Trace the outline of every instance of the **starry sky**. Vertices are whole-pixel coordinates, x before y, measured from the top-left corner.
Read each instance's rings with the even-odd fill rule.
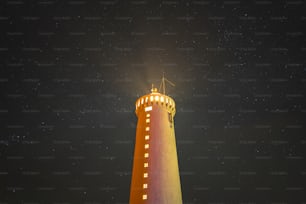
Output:
[[[204,1],[200,0],[186,1],[171,0],[167,1],[72,0],[68,1],[48,0],[27,1],[23,0],[3,0],[0,4],[0,85],[1,92],[0,109],[0,203],[50,204],[67,204],[128,203],[137,118],[134,112],[136,98],[148,93],[153,83],[158,88],[163,73],[176,87],[167,86],[167,92],[176,102],[175,128],[183,198],[185,204],[207,203],[211,204],[236,203],[242,204],[251,203],[306,203],[306,90],[306,3],[298,0]]]

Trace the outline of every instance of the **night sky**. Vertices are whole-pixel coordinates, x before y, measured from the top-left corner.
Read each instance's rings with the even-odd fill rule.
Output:
[[[149,93],[152,82],[158,88],[163,72],[176,86],[167,86],[167,92],[176,102],[175,128],[183,198],[185,204],[207,203],[211,204],[236,203],[242,204],[269,203],[277,204],[306,203],[306,13],[306,2],[297,0],[283,1],[260,0],[256,1],[145,1],[39,0],[35,1],[17,0],[3,0],[0,4],[0,87],[1,91],[0,110],[0,204],[69,204],[128,203],[136,129],[135,101],[142,95]]]

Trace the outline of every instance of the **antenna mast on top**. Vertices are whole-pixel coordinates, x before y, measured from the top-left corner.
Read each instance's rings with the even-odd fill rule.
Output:
[[[171,85],[174,86],[176,85],[164,77],[164,73],[163,71],[163,75],[161,83],[160,84],[159,91],[160,93],[162,88],[163,89],[163,93],[165,96],[166,92],[166,86],[165,82],[167,82]]]

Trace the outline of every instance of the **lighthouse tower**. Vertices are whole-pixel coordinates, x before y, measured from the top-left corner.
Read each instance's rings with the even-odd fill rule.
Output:
[[[130,193],[130,204],[182,204],[182,198],[176,146],[174,127],[174,122],[173,118],[176,112],[174,99],[164,94],[159,93],[156,88],[152,88],[151,93],[140,97],[136,102],[136,114],[138,118],[134,155],[132,177]],[[164,86],[164,76],[162,83]]]

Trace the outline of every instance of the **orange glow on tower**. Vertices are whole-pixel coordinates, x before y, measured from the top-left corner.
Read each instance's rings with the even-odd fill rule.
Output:
[[[179,172],[173,118],[176,112],[174,99],[164,94],[157,92],[157,89],[152,88],[152,92],[139,98],[136,102],[136,114],[138,118],[136,133],[136,138],[134,154],[132,177],[130,193],[130,204],[182,204],[182,197]]]

